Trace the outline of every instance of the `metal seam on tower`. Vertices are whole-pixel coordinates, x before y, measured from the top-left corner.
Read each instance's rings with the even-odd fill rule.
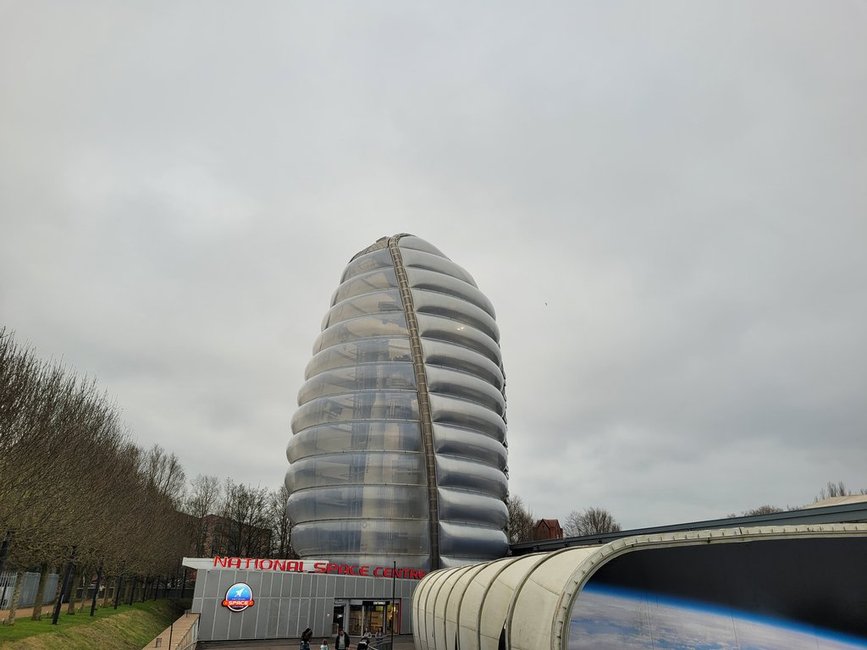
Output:
[[[431,559],[431,570],[437,570],[440,564],[439,541],[439,525],[436,465],[433,441],[432,418],[424,359],[412,294],[398,243],[403,234],[388,238],[388,247],[394,267],[407,324],[413,366],[417,387],[420,427],[426,466],[429,513],[429,528]]]

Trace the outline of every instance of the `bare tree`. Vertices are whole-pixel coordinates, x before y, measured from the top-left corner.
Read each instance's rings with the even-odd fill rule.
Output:
[[[273,556],[279,558],[293,558],[297,557],[291,545],[291,525],[286,508],[289,492],[285,484],[269,493],[268,502],[268,518],[272,533],[271,539],[272,545],[271,551]]]
[[[568,536],[578,536],[602,534],[612,532],[617,532],[621,530],[620,526],[608,511],[602,508],[588,508],[581,512],[573,511],[567,515],[564,526],[564,533]]]
[[[509,519],[508,520],[508,535],[510,543],[517,543],[525,541],[529,541],[533,539],[533,533],[534,519],[530,511],[525,507],[521,498],[517,495],[513,495],[508,498],[507,505]]]
[[[851,493],[846,487],[843,481],[839,481],[836,483],[829,481],[820,491],[818,495],[814,498],[814,502],[822,501],[831,498],[850,495]]]
[[[147,483],[158,492],[167,496],[177,505],[181,504],[183,500],[185,481],[185,474],[178,458],[174,453],[167,453],[159,444],[154,444],[141,458],[141,472]]]
[[[185,512],[193,518],[194,536],[192,546],[197,557],[202,557],[205,552],[205,544],[209,530],[206,516],[212,514],[216,514],[220,506],[222,492],[218,478],[214,476],[198,475],[191,483],[190,490],[184,505]]]
[[[227,478],[224,485],[223,502],[221,512],[225,553],[234,556],[261,557],[268,554],[271,543],[270,539],[271,533],[267,516],[267,490],[233,482],[231,478]]]
[[[767,504],[754,508],[744,512],[744,516],[753,516],[773,514],[779,512],[783,512],[783,509],[779,507]]]

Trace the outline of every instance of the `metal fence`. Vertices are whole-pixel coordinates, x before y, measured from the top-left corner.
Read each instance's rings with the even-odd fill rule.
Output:
[[[163,648],[166,650],[194,650],[198,644],[198,627],[199,615],[191,612],[187,610],[184,615],[178,619],[168,628],[150,642],[143,650],[149,650],[153,648]]]
[[[40,575],[38,572],[25,572],[22,577],[21,591],[19,596],[18,607],[30,607],[35,604]],[[14,592],[16,581],[16,572],[3,572],[0,576],[0,610],[8,609]],[[59,576],[58,574],[49,574],[43,596],[43,604],[54,602]]]
[[[194,616],[195,619],[186,634],[184,634],[178,642],[175,650],[190,650],[196,647],[198,640],[198,621],[199,617],[198,614],[193,614],[188,611],[184,616]]]

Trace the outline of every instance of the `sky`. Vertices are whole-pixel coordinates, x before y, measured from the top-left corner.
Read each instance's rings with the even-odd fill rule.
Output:
[[[589,507],[606,507],[625,528],[710,519],[768,504],[782,507],[809,504],[828,480],[867,489],[867,40],[863,36],[867,5],[863,1],[451,2],[131,2],[0,0],[0,322],[39,354],[96,379],[118,406],[135,442],[176,452],[190,478],[203,473],[274,489],[283,481],[289,424],[322,318],[348,259],[380,237],[405,232],[425,238],[470,272],[496,308],[507,381],[510,488],[537,517],[559,517]]]

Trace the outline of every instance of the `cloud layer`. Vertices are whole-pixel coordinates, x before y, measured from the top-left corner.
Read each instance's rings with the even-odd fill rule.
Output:
[[[289,420],[320,323],[344,265],[354,253],[383,235],[409,231],[427,239],[471,272],[497,309],[508,382],[511,486],[538,516],[560,516],[591,505],[607,507],[626,528],[714,517],[768,503],[793,506],[809,502],[828,479],[867,488],[867,341],[867,260],[867,136],[862,115],[867,95],[867,45],[861,35],[866,10],[856,1],[736,3],[378,3],[154,3],[7,2],[0,6],[0,319],[39,350],[97,378],[117,401],[138,440],[176,451],[190,474],[209,473],[274,487],[282,480]]]

